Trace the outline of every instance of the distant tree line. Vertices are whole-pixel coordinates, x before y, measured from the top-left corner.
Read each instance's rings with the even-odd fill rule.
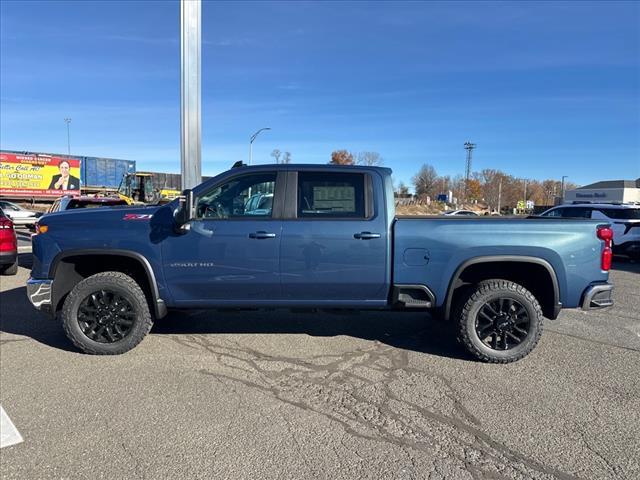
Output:
[[[518,178],[496,169],[485,169],[479,172],[473,172],[467,183],[461,175],[453,176],[439,176],[432,165],[424,164],[412,179],[415,193],[417,197],[422,198],[428,197],[435,199],[438,194],[444,194],[450,191],[458,199],[459,203],[477,201],[486,203],[489,210],[497,210],[499,206],[512,208],[517,206],[518,202],[532,200],[537,205],[553,205],[555,197],[561,196],[562,182],[554,179],[536,180]],[[565,191],[577,188],[577,185],[571,182],[565,182]],[[396,188],[397,193],[402,194],[407,187],[400,183]]]
[[[291,163],[291,153],[287,151],[283,152],[282,152],[278,149],[274,149],[271,153],[270,155],[275,159],[275,163],[278,164],[287,164]]]
[[[481,171],[472,173],[467,182],[462,175],[452,176],[440,176],[433,165],[424,163],[412,179],[415,195],[420,199],[430,198],[434,201],[439,194],[445,194],[450,190],[459,203],[470,202],[484,202],[490,210],[497,210],[499,205],[503,208],[511,208],[516,207],[519,201],[533,200],[536,205],[553,205],[555,197],[561,196],[562,185],[561,181],[552,179],[536,180],[518,178],[496,169],[485,169]],[[356,165],[379,166],[383,165],[383,158],[378,152],[366,151],[355,153],[344,149],[332,151],[329,163],[339,165]],[[401,182],[395,186],[395,194],[405,198],[410,195],[408,186]],[[565,182],[565,191],[577,188],[577,185],[571,182]]]
[[[365,151],[357,153],[353,153],[346,150],[337,150],[332,152],[331,157],[330,164],[343,165],[354,165],[375,166],[379,166],[383,165],[383,158],[378,152],[370,151]]]

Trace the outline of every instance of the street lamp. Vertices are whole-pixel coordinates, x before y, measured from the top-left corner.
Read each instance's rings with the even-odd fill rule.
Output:
[[[70,118],[64,118],[64,122],[66,123],[67,127],[68,146],[68,156],[70,156],[70,124],[72,119]]]
[[[267,130],[271,130],[271,128],[269,127],[264,127],[255,132],[250,138],[250,144],[249,161],[249,165],[253,164],[252,163],[252,147],[253,143],[259,134],[263,131]]]

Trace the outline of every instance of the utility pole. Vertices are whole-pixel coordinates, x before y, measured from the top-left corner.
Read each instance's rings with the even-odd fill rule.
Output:
[[[527,192],[527,179],[523,179],[524,183],[524,193],[523,204],[524,202],[523,208],[524,206],[524,210],[526,213],[527,205],[527,198],[526,200]]]
[[[566,176],[562,176],[561,185],[561,204],[565,203],[564,202],[565,190],[565,178],[568,178],[568,176],[564,175]]]
[[[502,182],[502,178],[501,176],[499,181],[498,200],[498,207],[497,211],[499,215],[501,211],[501,196]]]
[[[250,138],[249,160],[249,165],[253,164],[252,163],[252,147],[253,143],[259,134],[263,131],[267,130],[271,130],[271,128],[269,127],[264,127],[255,132]]]
[[[67,135],[68,157],[70,157],[70,124],[72,119],[70,118],[64,118],[64,122],[66,123],[67,127]]]
[[[464,196],[464,200],[466,200],[467,194],[468,183],[470,178],[472,161],[472,151],[476,148],[476,144],[475,144],[468,141],[464,143],[464,147],[467,152],[466,159],[465,175]]]
[[[201,183],[201,0],[181,0],[181,122],[181,184],[183,190],[191,188]]]

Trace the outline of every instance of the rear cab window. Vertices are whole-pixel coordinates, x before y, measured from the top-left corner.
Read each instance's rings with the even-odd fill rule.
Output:
[[[299,171],[298,176],[298,185],[297,214],[298,218],[367,218],[365,184],[365,173],[311,172]]]

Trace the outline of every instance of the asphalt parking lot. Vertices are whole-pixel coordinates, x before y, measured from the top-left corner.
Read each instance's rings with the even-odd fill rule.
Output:
[[[18,276],[0,278],[0,401],[25,441],[0,451],[2,479],[51,478],[179,478],[475,479],[531,478],[638,479],[640,470],[640,264],[616,261],[611,277],[616,286],[614,308],[598,312],[564,311],[558,321],[547,321],[541,343],[528,358],[511,365],[488,365],[472,361],[453,340],[446,326],[418,313],[313,314],[284,312],[177,312],[158,322],[139,348],[118,357],[93,357],[77,353],[58,324],[33,311],[24,296],[30,256],[23,253]]]

